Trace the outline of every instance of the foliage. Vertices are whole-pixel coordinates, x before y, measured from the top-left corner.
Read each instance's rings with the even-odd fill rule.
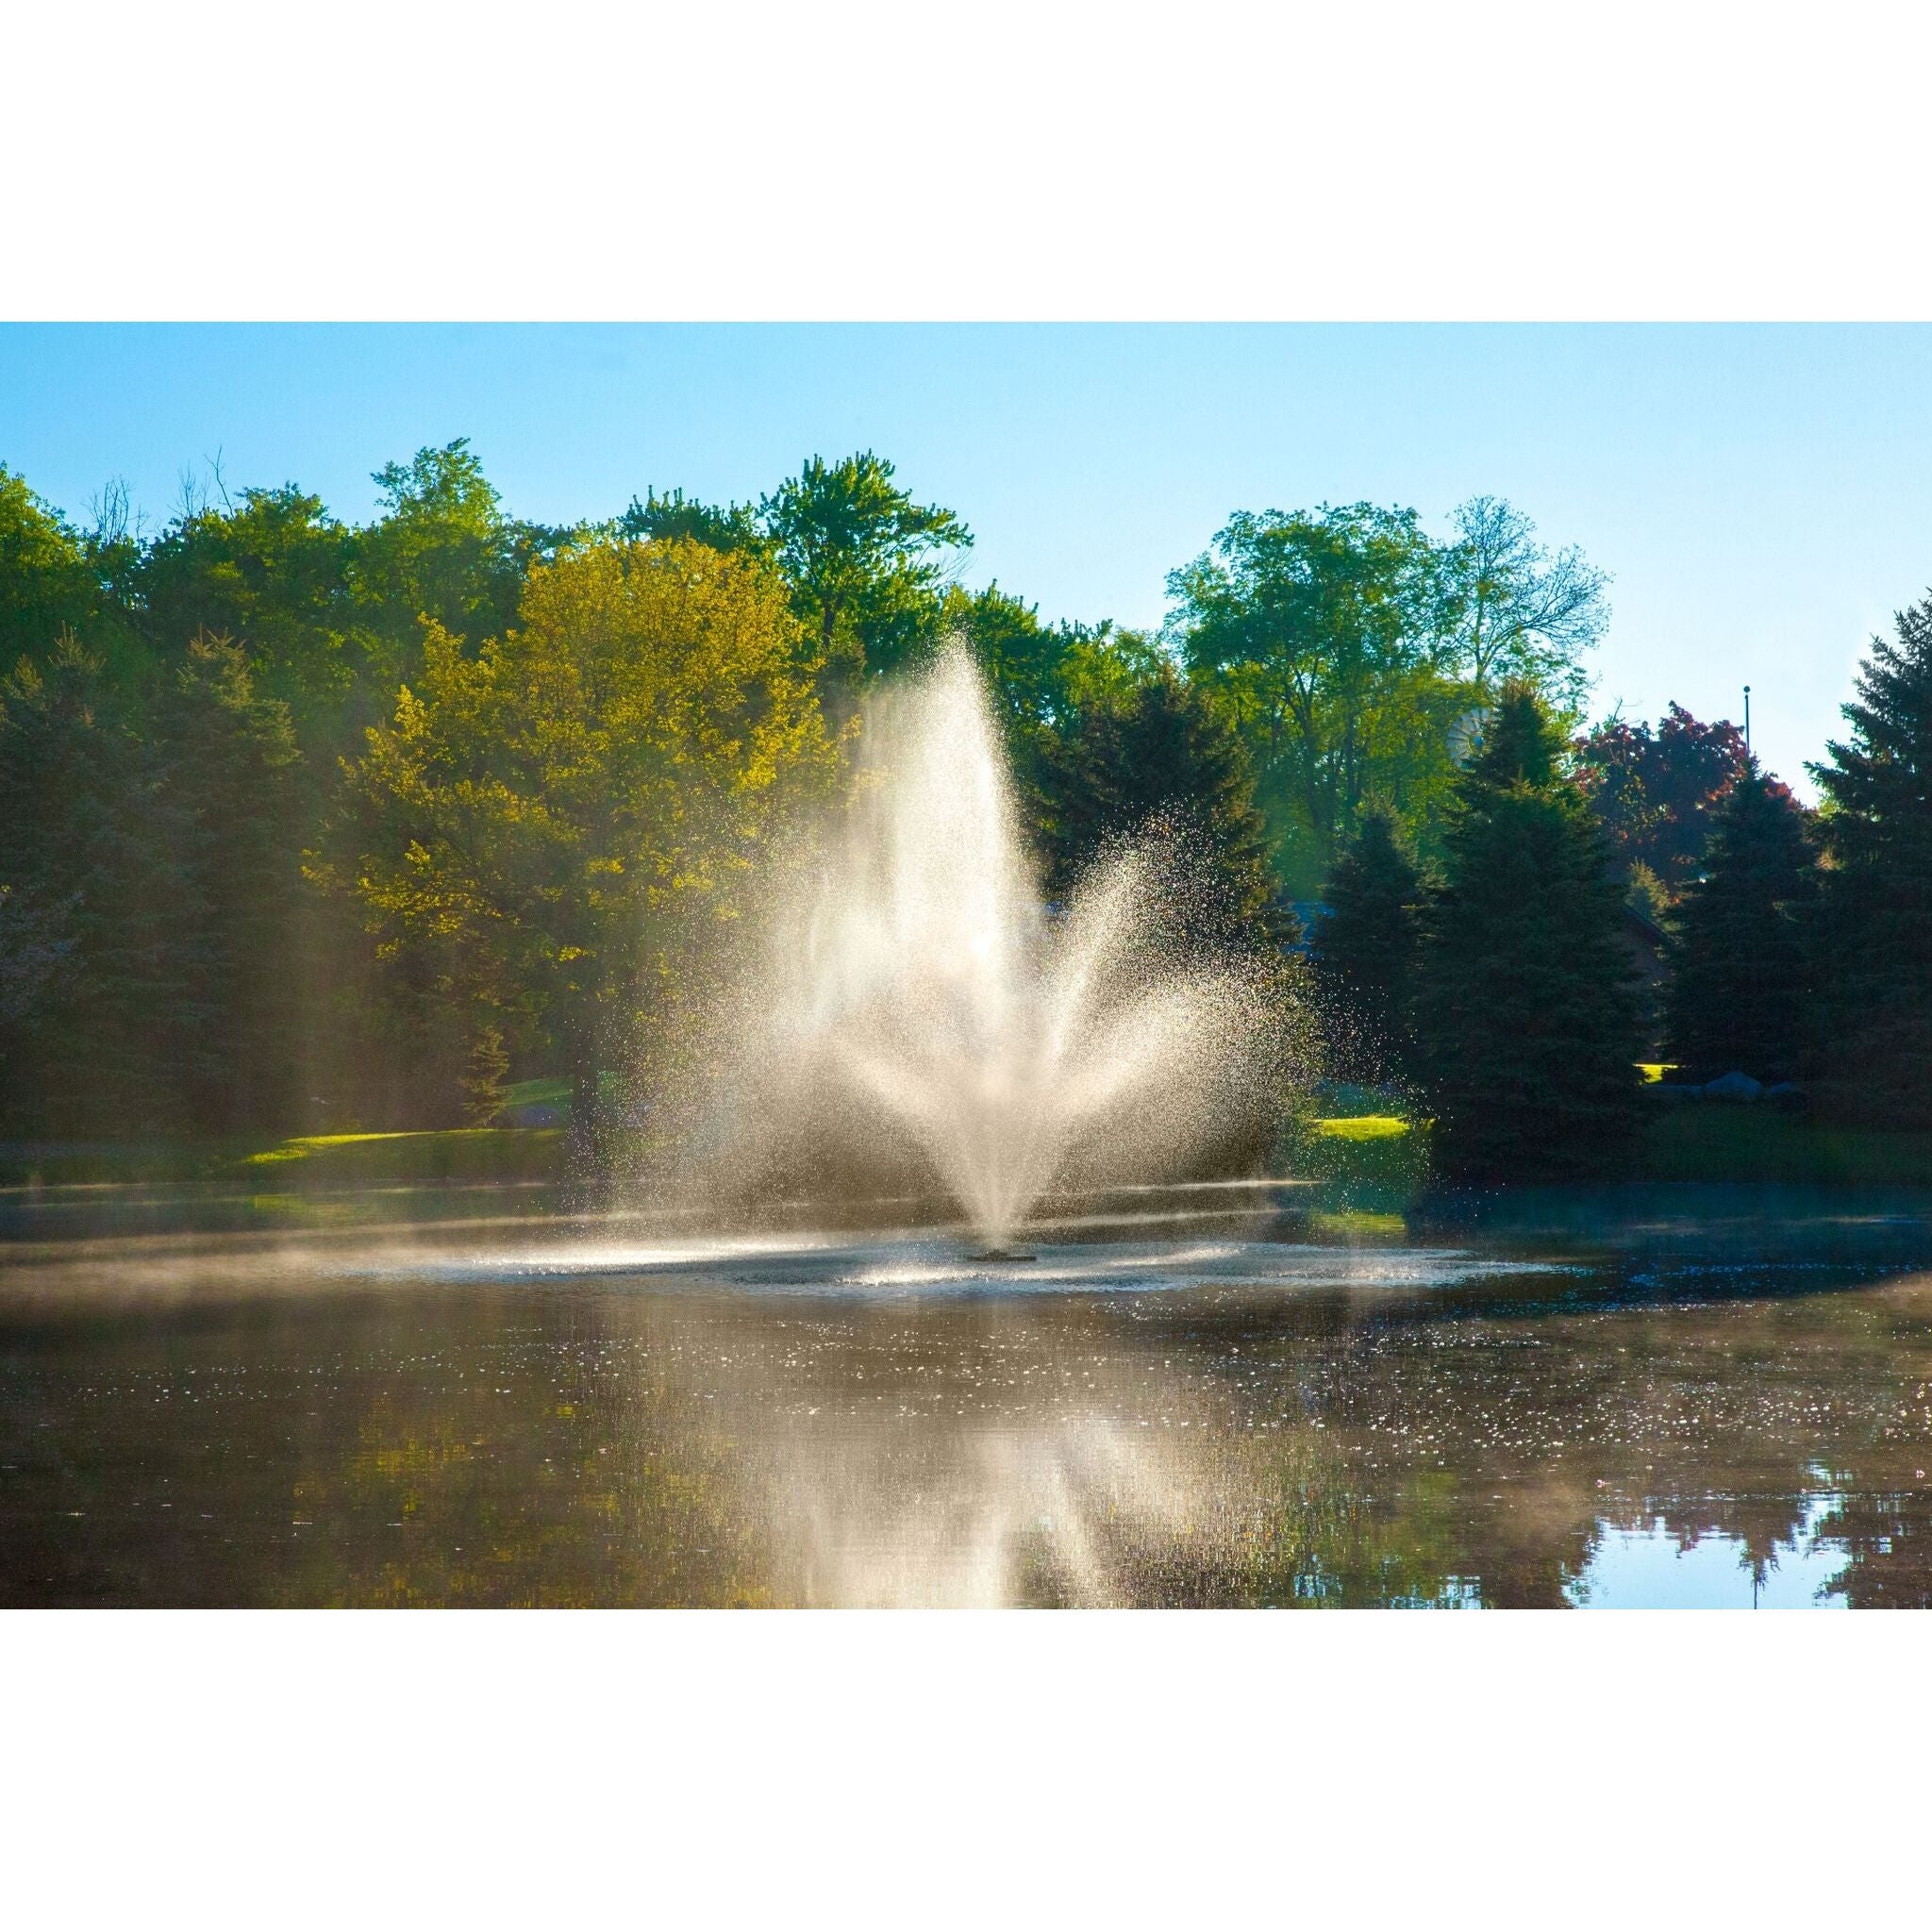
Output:
[[[758,519],[778,569],[791,588],[793,607],[813,638],[813,654],[835,690],[854,691],[867,676],[891,672],[933,640],[933,621],[947,575],[942,554],[970,547],[973,536],[954,511],[936,505],[920,505],[895,484],[893,464],[867,450],[830,465],[816,456],[758,505]]]
[[[1292,933],[1292,914],[1276,900],[1264,822],[1255,803],[1253,779],[1243,745],[1214,708],[1168,663],[1162,663],[1145,682],[1126,689],[1092,691],[1078,714],[1077,727],[1054,734],[1043,760],[1043,843],[1050,892],[1063,898],[1079,874],[1115,841],[1154,829],[1164,835],[1178,862],[1185,864],[1202,938],[1274,950]]]
[[[1726,720],[1706,724],[1674,703],[1656,727],[1612,719],[1582,739],[1576,748],[1578,774],[1605,826],[1618,869],[1632,879],[1641,865],[1674,901],[1695,875],[1701,864],[1718,803],[1749,764],[1741,732]]]
[[[385,513],[357,535],[354,562],[357,604],[378,688],[390,691],[414,674],[428,628],[471,641],[502,634],[513,618],[528,567],[554,553],[571,533],[508,519],[466,438],[438,449],[423,449],[408,464],[391,462],[374,474]]]
[[[896,484],[894,465],[869,450],[832,463],[811,456],[795,475],[753,504],[710,505],[677,489],[635,499],[614,527],[622,538],[691,539],[721,554],[746,555],[774,566],[782,577],[803,627],[802,649],[816,670],[827,709],[841,722],[851,715],[859,690],[869,678],[900,668],[954,627],[975,627],[989,638],[1004,629],[1017,636],[1040,628],[1030,608],[991,589],[961,606],[945,558],[971,547],[972,534],[955,512],[939,505],[922,505]]]
[[[1443,573],[1450,653],[1457,674],[1481,692],[1509,679],[1527,681],[1561,709],[1580,706],[1586,683],[1580,656],[1598,642],[1607,626],[1607,575],[1590,565],[1574,545],[1553,555],[1536,541],[1533,522],[1503,499],[1482,494],[1458,507],[1455,516],[1457,538],[1446,549]]]
[[[1807,917],[1814,881],[1802,812],[1786,787],[1759,773],[1754,762],[1733,782],[1718,808],[1701,877],[1689,886],[1679,908],[1669,952],[1671,977],[1666,1011],[1666,1053],[1687,1081],[1703,1082],[1736,1068],[1768,1083],[1795,1078],[1808,1004]]]
[[[1412,1015],[1421,894],[1417,870],[1404,848],[1392,813],[1372,805],[1336,861],[1323,889],[1324,911],[1312,929],[1311,940],[1329,1038],[1329,1070],[1334,1078],[1365,1083],[1406,1078],[1413,1069]]]
[[[171,656],[196,635],[217,635],[243,641],[254,677],[312,728],[311,750],[325,749],[361,668],[356,648],[355,533],[328,516],[320,499],[289,486],[244,490],[238,503],[205,507],[175,519],[142,554],[136,576],[145,630],[162,656]]]
[[[0,1041],[0,1083],[8,1113],[62,1131],[80,1131],[102,1118],[121,1117],[138,1129],[164,1123],[168,1101],[164,1058],[152,1023],[172,1016],[190,982],[182,954],[192,941],[187,883],[178,871],[179,840],[155,799],[153,760],[127,727],[125,696],[105,678],[103,661],[68,634],[42,665],[23,657],[0,689],[0,822],[8,827],[0,860],[16,930],[58,949],[58,969],[44,973]]]
[[[1533,541],[1533,525],[1505,502],[1483,496],[1457,512],[1457,539],[1443,546],[1431,541],[1413,510],[1362,503],[1299,512],[1238,512],[1216,536],[1212,550],[1169,576],[1170,631],[1191,675],[1210,688],[1250,746],[1291,891],[1312,891],[1368,798],[1383,800],[1425,849],[1432,849],[1464,742],[1504,677],[1529,682],[1560,708],[1575,704],[1583,688],[1580,658],[1607,624],[1603,578],[1573,548],[1553,558]]]
[[[1480,753],[1460,775],[1445,842],[1444,877],[1425,911],[1418,1027],[1422,1058],[1438,1112],[1436,1154],[1444,1174],[1460,1180],[1601,1178],[1628,1155],[1638,1124],[1639,1023],[1630,966],[1621,938],[1621,907],[1600,828],[1563,768],[1561,741],[1546,709],[1529,686],[1505,685]]]
[[[0,815],[18,835],[4,847],[8,979],[14,994],[2,1044],[10,1108],[45,1126],[223,1129],[284,1118],[291,1066],[293,898],[300,853],[287,777],[296,757],[285,709],[256,693],[242,654],[226,641],[199,640],[145,713],[146,735],[134,731],[129,700],[104,677],[102,662],[68,637],[43,669],[24,658],[0,689]]]
[[[531,568],[516,625],[471,653],[441,625],[429,626],[422,678],[400,692],[391,724],[375,731],[354,780],[361,806],[353,884],[385,949],[410,949],[433,960],[438,987],[475,1013],[475,1029],[503,1024],[549,1041],[579,1084],[574,1120],[589,1130],[595,1114],[599,1058],[633,1043],[675,1004],[706,931],[734,916],[738,885],[786,790],[824,775],[831,754],[782,583],[752,556],[718,554],[687,539],[641,542],[605,537]]]
[[[1416,809],[1448,773],[1447,728],[1461,701],[1452,683],[1434,675],[1439,612],[1435,553],[1413,512],[1357,505],[1291,514],[1238,512],[1217,535],[1211,551],[1170,575],[1171,625],[1189,673],[1212,692],[1255,757],[1264,804],[1290,857],[1290,885],[1310,868],[1318,878],[1339,834],[1372,791]]]
[[[116,607],[107,581],[102,543],[78,533],[60,513],[32,491],[23,479],[0,462],[0,673],[11,668],[25,655],[45,661],[65,634],[90,639],[103,662],[122,657],[132,643],[125,613]]]
[[[1894,639],[1875,638],[1857,676],[1855,701],[1843,708],[1849,736],[1827,746],[1828,760],[1809,767],[1824,797],[1820,824],[1824,853],[1818,960],[1822,997],[1812,1059],[1821,1094],[1840,1113],[1892,1124],[1932,1126],[1932,594],[1896,616]]]
[[[681,487],[660,494],[651,488],[641,501],[634,497],[615,527],[618,535],[632,539],[690,539],[724,555],[746,549],[769,558],[772,547],[753,505],[733,503],[721,508],[686,495]]]

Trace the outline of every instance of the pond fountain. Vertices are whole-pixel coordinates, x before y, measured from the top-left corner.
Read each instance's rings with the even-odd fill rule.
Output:
[[[1216,951],[1190,934],[1184,851],[1172,832],[1124,841],[1090,866],[1062,906],[1049,906],[1020,833],[1010,772],[979,675],[964,645],[951,644],[931,666],[873,704],[845,812],[778,887],[760,968],[734,1002],[727,1027],[740,1076],[714,1081],[739,1153],[808,1148],[821,1169],[828,1156],[850,1175],[923,1166],[959,1208],[985,1259],[1011,1258],[1029,1210],[1050,1187],[1190,1175],[1273,1110],[1281,1091],[1288,1017],[1261,963]]]

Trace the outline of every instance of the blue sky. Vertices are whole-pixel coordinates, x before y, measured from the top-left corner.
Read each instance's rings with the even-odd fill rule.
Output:
[[[1158,622],[1166,571],[1201,551],[1230,510],[1367,499],[1412,506],[1439,530],[1457,501],[1485,491],[1515,501],[1554,545],[1574,541],[1612,575],[1613,625],[1595,657],[1596,708],[1652,717],[1673,697],[1702,716],[1736,715],[1748,680],[1757,749],[1789,778],[1823,748],[1868,637],[1932,585],[1932,327],[1463,325],[275,326],[10,326],[0,328],[0,459],[76,516],[107,477],[121,475],[154,520],[165,518],[181,471],[220,450],[229,485],[297,479],[345,516],[367,513],[378,463],[466,434],[514,511],[548,521],[610,513],[652,483],[714,497],[755,496],[812,454],[877,448],[916,493],[958,508],[977,537],[968,575],[1037,598],[1043,615]]]

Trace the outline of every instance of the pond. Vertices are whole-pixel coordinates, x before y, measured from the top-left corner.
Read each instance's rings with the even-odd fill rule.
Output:
[[[0,1251],[0,1601],[9,1605],[1010,1605],[1827,1607],[1932,1604],[1932,1227],[1924,1198],[1661,1191],[1518,1198],[1438,1225],[1256,1214],[1251,1202],[1072,1213],[1034,1231],[1031,1260],[975,1264],[946,1232],[682,1234],[661,1220],[569,1216],[537,1199],[350,1200],[295,1213],[178,1200],[13,1201]]]

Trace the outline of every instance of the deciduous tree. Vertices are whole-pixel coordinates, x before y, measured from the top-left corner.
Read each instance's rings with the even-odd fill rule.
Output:
[[[1191,675],[1211,692],[1251,750],[1263,803],[1282,849],[1290,890],[1312,891],[1325,873],[1337,840],[1373,792],[1407,813],[1425,810],[1452,772],[1450,725],[1470,700],[1438,666],[1442,614],[1436,554],[1413,511],[1360,504],[1305,512],[1237,513],[1217,535],[1212,550],[1169,576],[1170,629]]]
[[[641,541],[591,540],[530,569],[515,625],[470,651],[442,625],[430,625],[421,678],[400,693],[391,724],[375,732],[356,775],[363,813],[353,883],[385,948],[414,947],[435,958],[442,985],[475,1011],[475,1038],[493,1025],[548,1038],[575,1080],[575,1124],[594,1132],[600,1064],[639,1049],[675,1006],[704,940],[737,911],[739,888],[781,796],[827,775],[832,754],[810,681],[810,663],[780,579],[753,556],[724,556],[689,540]]]

